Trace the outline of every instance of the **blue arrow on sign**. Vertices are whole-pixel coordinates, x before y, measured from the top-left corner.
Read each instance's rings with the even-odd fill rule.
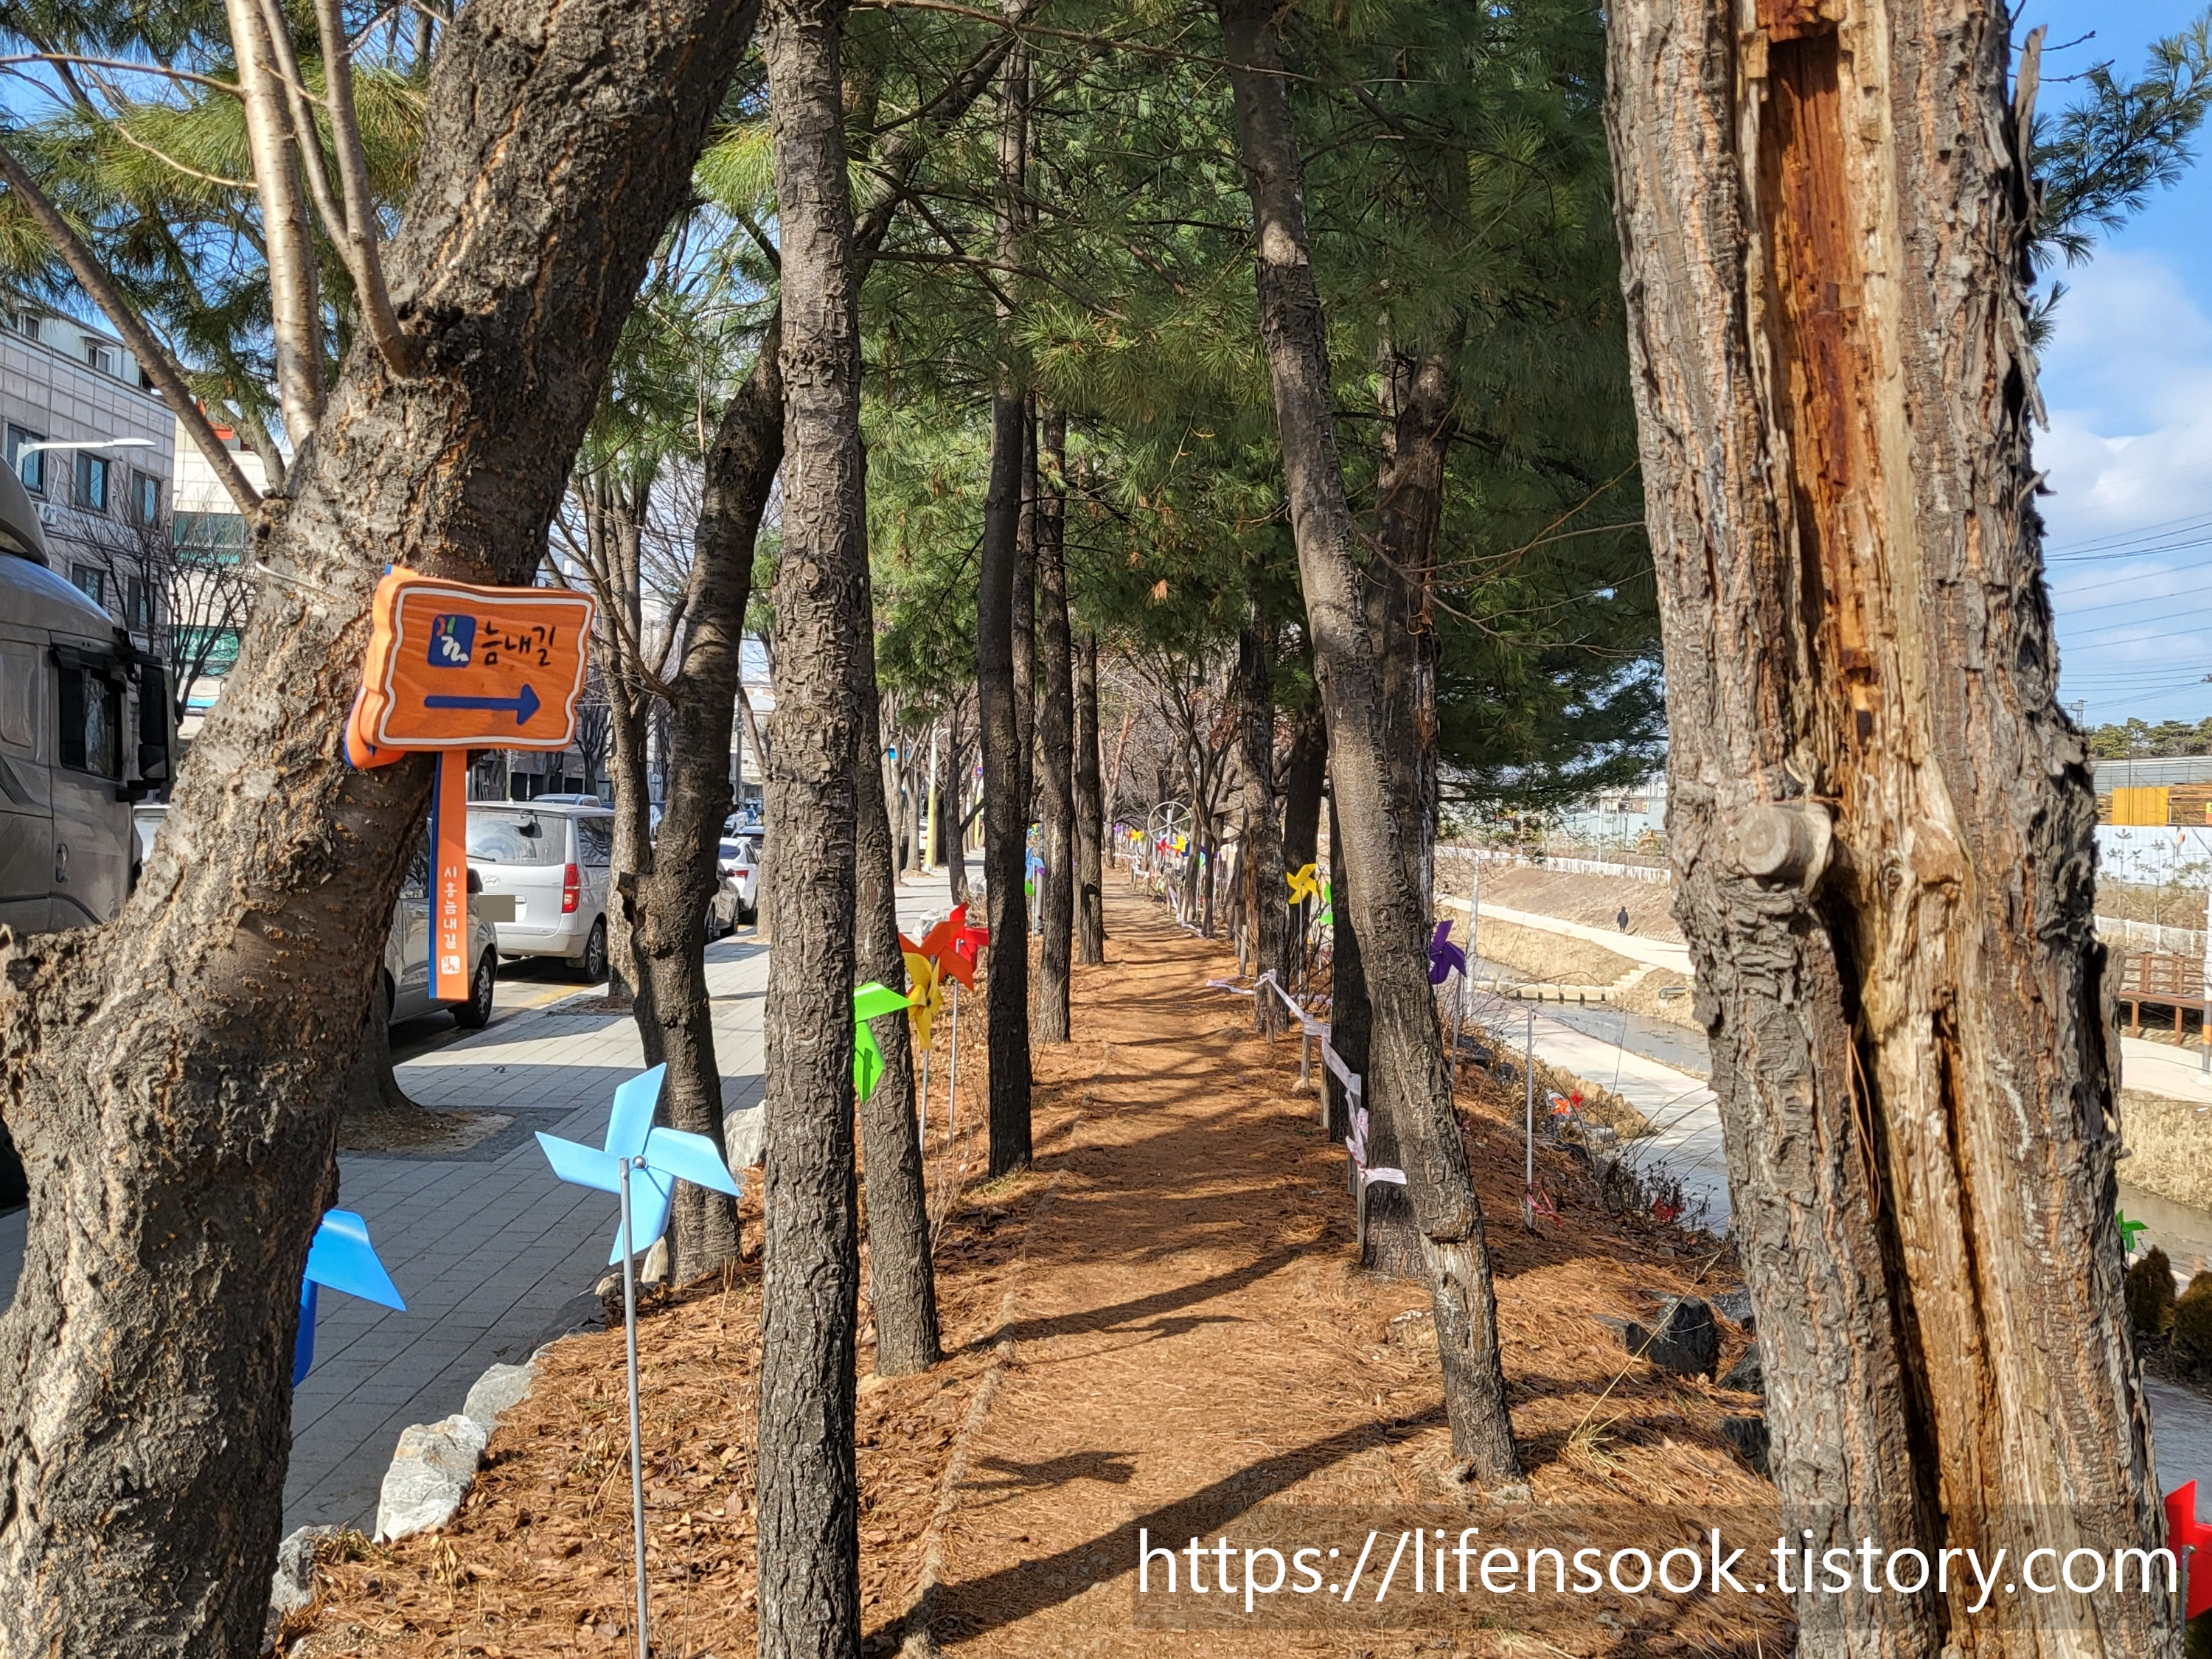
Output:
[[[525,683],[517,696],[508,699],[441,695],[431,695],[424,698],[425,706],[431,708],[475,709],[516,712],[518,727],[526,724],[542,705],[532,688]]]

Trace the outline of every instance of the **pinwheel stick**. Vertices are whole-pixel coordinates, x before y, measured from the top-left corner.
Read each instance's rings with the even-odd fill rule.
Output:
[[[641,1167],[644,1159],[625,1157],[620,1161],[619,1189],[626,1348],[630,1471],[632,1489],[636,1601],[636,1649],[638,1659],[649,1659],[648,1615],[641,1439],[641,1418],[631,1202],[631,1171],[634,1164]]]

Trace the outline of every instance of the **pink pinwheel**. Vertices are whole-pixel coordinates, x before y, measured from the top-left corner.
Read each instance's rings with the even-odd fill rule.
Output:
[[[1441,986],[1454,970],[1464,976],[1467,970],[1467,962],[1464,951],[1449,941],[1450,922],[1445,921],[1437,922],[1429,951],[1431,983],[1434,986]]]

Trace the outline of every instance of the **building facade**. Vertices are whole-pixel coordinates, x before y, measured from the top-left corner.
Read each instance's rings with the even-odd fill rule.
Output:
[[[36,502],[55,568],[138,634],[150,626],[154,596],[142,581],[136,589],[116,572],[118,546],[168,523],[177,448],[175,416],[123,343],[107,333],[36,301],[0,291],[0,452]]]

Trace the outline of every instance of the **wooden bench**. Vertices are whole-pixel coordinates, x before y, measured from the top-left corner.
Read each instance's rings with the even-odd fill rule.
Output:
[[[2122,956],[2120,978],[2115,992],[2116,1000],[2129,1006],[2129,1035],[2140,1035],[2142,1006],[2146,1004],[2172,1008],[2178,1031],[2185,1008],[2207,1012],[2203,963],[2172,952],[2145,951],[2128,952]],[[2204,1028],[2212,1031],[2212,1022]]]

